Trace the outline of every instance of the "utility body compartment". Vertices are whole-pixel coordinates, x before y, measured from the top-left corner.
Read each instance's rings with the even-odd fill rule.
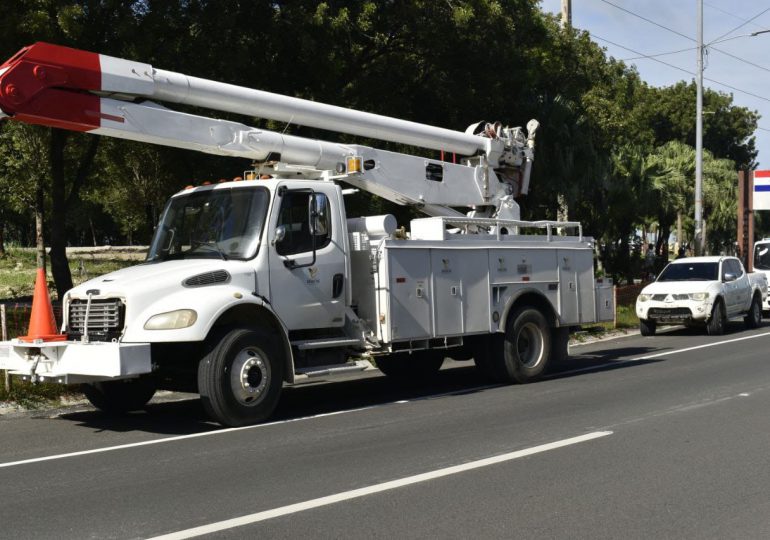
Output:
[[[367,249],[366,255],[354,252],[352,275],[353,303],[357,308],[359,317],[367,322],[379,341],[386,344],[457,337],[503,331],[507,314],[513,304],[524,294],[534,294],[546,300],[553,312],[555,325],[565,327],[613,319],[614,309],[611,280],[594,280],[592,240],[576,236],[543,235],[499,234],[453,234],[445,229],[446,218],[428,218],[412,221],[412,238],[408,240],[385,239]]]

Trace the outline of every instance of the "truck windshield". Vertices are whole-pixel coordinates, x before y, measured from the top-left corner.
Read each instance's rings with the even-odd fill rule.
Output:
[[[239,187],[198,191],[172,198],[167,205],[156,231],[147,258],[147,262],[157,262],[174,259],[200,258],[249,259],[256,255],[269,201],[269,192],[263,187]]]
[[[770,243],[765,243],[763,244],[756,244],[754,250],[754,268],[762,270],[770,270]]]
[[[661,273],[656,281],[687,281],[691,280],[698,281],[714,281],[718,280],[718,274],[719,262],[695,262],[691,263],[687,263],[669,264]]]

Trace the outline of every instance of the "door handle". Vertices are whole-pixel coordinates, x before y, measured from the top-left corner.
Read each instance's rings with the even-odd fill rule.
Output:
[[[343,274],[339,273],[333,276],[333,286],[332,297],[335,298],[339,297],[341,295],[343,288],[344,278]]]

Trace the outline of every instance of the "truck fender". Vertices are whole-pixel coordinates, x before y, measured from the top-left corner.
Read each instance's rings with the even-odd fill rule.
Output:
[[[503,310],[499,320],[497,329],[494,329],[495,332],[504,332],[505,330],[508,318],[519,306],[528,305],[539,309],[546,318],[551,328],[559,326],[559,320],[553,306],[546,296],[539,290],[532,288],[528,288],[518,291],[509,298]]]
[[[260,326],[268,328],[272,333],[280,338],[283,352],[284,364],[284,381],[288,383],[294,383],[294,359],[288,336],[288,330],[269,304],[256,297],[253,302],[241,303],[231,306],[220,314],[208,330],[208,335],[223,326]]]

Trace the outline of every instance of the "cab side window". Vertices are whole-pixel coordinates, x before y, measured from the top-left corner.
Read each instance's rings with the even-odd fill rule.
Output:
[[[283,194],[277,226],[283,226],[285,231],[284,239],[276,245],[276,250],[279,255],[291,255],[312,251],[314,239],[316,250],[323,248],[329,243],[331,236],[331,217],[328,198],[323,193],[316,193],[304,191],[288,191]],[[314,217],[311,225],[311,212]]]

